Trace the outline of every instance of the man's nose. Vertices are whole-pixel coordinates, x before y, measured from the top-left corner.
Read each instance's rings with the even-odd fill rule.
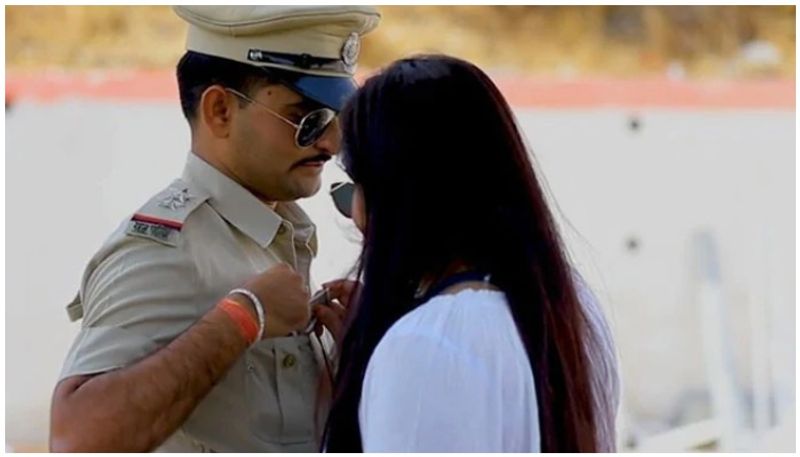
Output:
[[[337,118],[328,126],[320,138],[314,143],[314,147],[322,152],[332,156],[336,155],[339,151],[341,146],[341,132],[338,120]]]

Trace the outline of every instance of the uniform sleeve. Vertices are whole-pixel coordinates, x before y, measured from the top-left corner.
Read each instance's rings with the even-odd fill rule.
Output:
[[[195,322],[203,313],[203,304],[197,302],[201,294],[194,264],[181,248],[166,246],[146,239],[127,237],[85,277],[82,292],[84,315],[81,329],[67,356],[60,379],[76,375],[99,373],[123,367],[145,357],[171,341]]]
[[[364,452],[469,452],[501,450],[502,429],[501,406],[494,394],[499,391],[491,369],[468,352],[433,336],[412,334],[402,335],[387,335],[376,349],[371,359],[365,376],[359,412],[363,448]]]

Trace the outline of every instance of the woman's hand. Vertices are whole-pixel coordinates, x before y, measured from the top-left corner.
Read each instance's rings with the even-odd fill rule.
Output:
[[[360,283],[347,279],[340,279],[324,283],[322,287],[328,291],[328,304],[317,304],[312,307],[312,314],[318,320],[314,330],[317,336],[321,335],[324,327],[328,329],[337,341],[339,341],[350,303],[360,289]]]

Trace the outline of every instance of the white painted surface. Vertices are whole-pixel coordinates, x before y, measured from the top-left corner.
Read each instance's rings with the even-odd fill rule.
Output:
[[[517,114],[562,215],[572,224],[564,232],[573,255],[608,310],[621,352],[625,414],[631,432],[646,435],[707,417],[702,392],[706,387],[696,276],[692,269],[691,236],[702,229],[711,233],[719,247],[723,298],[727,304],[735,357],[735,379],[743,393],[752,389],[750,306],[762,310],[769,328],[767,346],[776,389],[774,400],[783,425],[795,429],[795,113],[784,111],[724,112],[642,111],[639,131],[629,129],[629,112],[620,109],[547,111],[525,110]],[[79,324],[69,323],[63,306],[74,296],[85,263],[119,221],[180,173],[188,146],[188,130],[176,104],[118,104],[72,100],[53,105],[21,104],[6,113],[6,441],[11,444],[46,443],[50,395],[61,364]],[[320,256],[311,270],[317,283],[341,275],[351,266],[357,252],[358,237],[348,222],[337,215],[325,192],[301,202],[319,226]],[[323,173],[323,188],[344,176],[333,164]],[[776,449],[794,450],[793,436],[780,434],[787,438]],[[635,252],[626,247],[629,237],[639,240]]]

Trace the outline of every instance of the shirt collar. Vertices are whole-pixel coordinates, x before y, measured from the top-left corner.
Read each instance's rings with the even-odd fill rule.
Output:
[[[284,218],[284,220],[289,221],[293,229],[295,242],[297,244],[305,244],[311,251],[313,256],[316,256],[318,248],[317,244],[316,227],[299,205],[293,202],[279,202],[276,208],[277,213]]]
[[[246,189],[236,182],[190,151],[183,174],[183,179],[206,190],[210,194],[209,203],[220,215],[263,248],[270,245],[284,221],[288,221],[291,225],[304,228],[308,235],[306,241],[311,249],[316,253],[316,244],[315,227],[303,210],[295,202],[280,202],[274,210],[262,202]]]

